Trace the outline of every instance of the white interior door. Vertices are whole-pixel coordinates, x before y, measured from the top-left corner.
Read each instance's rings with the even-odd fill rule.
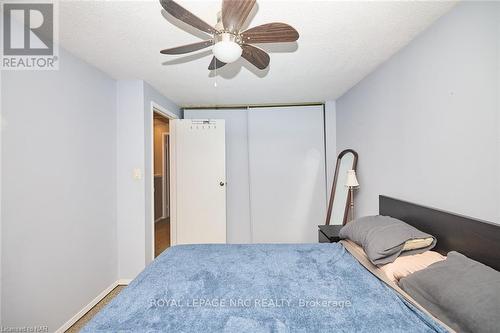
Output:
[[[226,185],[225,162],[225,128],[224,120],[199,120],[184,119],[171,121],[170,137],[171,157],[171,244],[226,243]]]

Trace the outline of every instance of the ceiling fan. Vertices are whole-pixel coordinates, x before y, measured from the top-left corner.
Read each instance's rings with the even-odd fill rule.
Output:
[[[227,64],[235,61],[242,57],[261,70],[269,65],[270,57],[265,51],[250,44],[255,43],[270,43],[293,42],[299,38],[298,32],[288,24],[282,23],[270,23],[257,26],[241,32],[241,28],[255,4],[257,0],[222,0],[222,10],[218,15],[217,23],[214,28],[174,1],[168,0],[160,0],[161,5],[170,15],[203,32],[213,35],[212,39],[177,47],[161,50],[161,54],[175,55],[188,53],[212,46],[212,50],[214,55],[208,69],[212,70],[220,68]]]

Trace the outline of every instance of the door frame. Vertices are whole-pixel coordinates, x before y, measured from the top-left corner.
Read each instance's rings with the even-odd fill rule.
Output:
[[[170,129],[169,132],[163,134],[162,139],[162,150],[163,154],[162,163],[162,172],[165,174],[162,178],[162,218],[170,217],[170,194],[167,188],[167,184],[169,185],[168,188],[170,188],[170,178],[169,180],[170,172],[170,166],[168,162],[170,161],[170,149],[169,145],[170,139]]]
[[[149,158],[151,167],[149,171],[148,171],[151,176],[150,186],[151,200],[149,209],[151,213],[151,218],[149,222],[151,225],[151,256],[150,260],[154,260],[155,256],[155,233],[154,202],[154,114],[157,113],[170,120],[179,119],[179,116],[163,107],[159,104],[153,101],[152,100],[150,107],[151,113],[149,119],[151,131],[151,134],[149,139],[150,143],[151,151]],[[170,128],[170,122],[169,125]],[[147,243],[146,246],[147,249]]]

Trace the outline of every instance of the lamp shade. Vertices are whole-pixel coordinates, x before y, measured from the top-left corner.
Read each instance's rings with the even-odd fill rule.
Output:
[[[347,174],[347,178],[345,186],[350,187],[358,187],[359,185],[359,183],[357,179],[355,170],[348,170]]]

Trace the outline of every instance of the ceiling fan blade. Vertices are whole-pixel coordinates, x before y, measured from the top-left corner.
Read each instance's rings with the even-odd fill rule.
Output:
[[[182,54],[191,52],[199,50],[213,45],[213,40],[206,40],[208,41],[203,41],[172,48],[161,50],[160,53],[164,54],[173,55]]]
[[[264,51],[261,49],[251,45],[245,44],[241,45],[241,46],[243,50],[242,53],[242,57],[258,68],[262,70],[266,68],[269,65],[270,59],[269,55]]]
[[[241,27],[244,23],[255,4],[257,0],[223,0],[222,7],[222,19],[223,25],[225,29],[231,32],[238,32]]]
[[[174,1],[170,0],[159,0],[162,6],[169,14],[182,21],[206,33],[213,34],[217,33],[216,29],[211,26],[207,23],[202,20],[195,15],[178,4]]]
[[[209,70],[213,70],[218,69],[227,64],[219,60],[214,56],[208,68]]]
[[[270,23],[251,28],[241,33],[242,41],[244,43],[264,43],[287,42],[292,42],[296,41],[299,37],[299,33],[292,27],[288,24],[275,22],[276,23]]]

